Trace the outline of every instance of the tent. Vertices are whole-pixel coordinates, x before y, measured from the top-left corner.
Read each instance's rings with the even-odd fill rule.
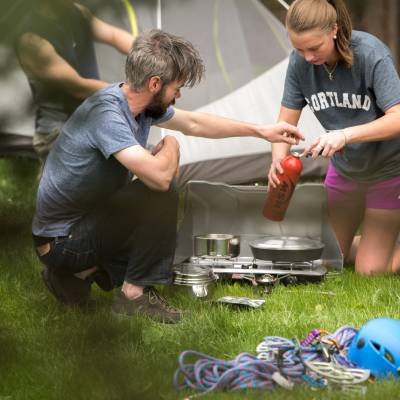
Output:
[[[256,123],[275,123],[279,108],[290,46],[284,27],[259,0],[167,0],[92,0],[89,5],[96,15],[109,22],[135,32],[157,27],[189,39],[200,51],[206,66],[206,78],[198,87],[183,90],[183,95],[176,106],[185,109],[215,113],[223,116]],[[271,151],[270,144],[260,139],[250,138],[234,138],[214,140],[184,136],[178,132],[164,131],[156,128],[151,131],[150,145],[154,145],[164,134],[171,134],[177,137],[181,146],[181,163],[180,184],[196,179],[224,182],[233,184],[265,179]],[[33,134],[33,116],[29,101],[30,94],[25,75],[16,67],[1,80],[3,94],[0,98],[0,113],[9,116],[3,123],[1,131],[22,134],[28,136]],[[112,82],[124,79],[124,57],[107,46],[99,44],[96,48],[102,79]],[[299,125],[307,137],[307,142],[322,132],[322,128],[310,110],[305,110]],[[305,161],[304,175],[324,175],[326,164],[322,161]]]

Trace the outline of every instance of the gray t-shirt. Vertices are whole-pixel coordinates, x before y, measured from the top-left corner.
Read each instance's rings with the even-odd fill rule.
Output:
[[[132,177],[131,173],[111,155],[133,145],[146,146],[151,125],[161,123],[170,119],[174,114],[173,108],[169,107],[164,115],[159,119],[155,120],[142,113],[135,119],[128,106],[127,100],[121,89],[121,84],[113,84],[90,97],[79,107],[65,124],[47,159],[38,190],[35,213],[32,227],[33,235],[51,237],[68,235],[72,225],[93,209],[100,201],[105,199],[127,184]]]
[[[400,82],[389,50],[383,43],[373,36],[365,32],[353,31],[351,45],[354,56],[354,64],[350,69],[342,62],[338,64],[334,72],[334,80],[329,80],[327,72],[322,65],[318,66],[308,63],[295,50],[291,53],[288,67],[282,104],[286,108],[300,110],[307,104],[326,130],[342,129],[348,127],[368,123],[384,115],[384,112],[393,106],[400,103]],[[395,177],[400,176],[400,138],[389,140],[351,144],[347,144],[343,153],[335,154],[332,158],[333,164],[340,175],[362,182],[377,182]]]

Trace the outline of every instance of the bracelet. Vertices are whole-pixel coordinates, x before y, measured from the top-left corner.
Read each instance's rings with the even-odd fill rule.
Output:
[[[349,132],[348,132],[347,128],[343,128],[345,129],[329,130],[325,131],[328,133],[336,133],[334,134],[341,133],[343,135],[344,139],[344,146],[346,146],[350,137],[351,137],[351,133]]]
[[[345,145],[348,144],[348,143],[352,136],[352,134],[353,133],[349,132],[348,128],[346,128],[342,130],[343,134],[345,138]]]
[[[345,131],[345,129],[339,131],[343,134],[344,140],[344,146],[346,146],[347,142],[347,137]]]

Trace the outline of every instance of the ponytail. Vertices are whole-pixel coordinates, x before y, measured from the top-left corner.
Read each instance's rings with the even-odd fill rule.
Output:
[[[341,59],[346,63],[349,68],[353,63],[353,55],[350,47],[350,43],[352,31],[352,25],[351,18],[343,0],[296,0],[291,4],[286,17],[286,28],[292,32],[299,33],[314,29],[319,29],[323,31],[331,31],[336,23],[338,27],[337,38],[335,41],[335,45]]]
[[[350,48],[350,43],[352,32],[352,23],[350,15],[343,1],[344,0],[328,0],[328,3],[332,5],[336,11],[337,17],[337,21],[338,29],[336,42],[335,42],[337,50],[340,56],[347,65],[351,67],[353,63],[353,56],[352,52]]]

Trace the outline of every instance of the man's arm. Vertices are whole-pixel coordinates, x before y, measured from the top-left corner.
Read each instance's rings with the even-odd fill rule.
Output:
[[[94,79],[87,79],[80,76],[75,69],[60,56],[50,42],[46,40],[34,33],[25,33],[20,38],[17,45],[17,52],[21,65],[28,77],[49,82],[77,99],[84,99],[100,89],[108,85],[106,82]]]
[[[171,136],[166,136],[163,140],[157,147],[155,154],[151,153],[139,145],[129,147],[114,154],[114,157],[129,170],[137,176],[145,185],[154,190],[161,191],[167,191],[174,177],[177,173],[179,165],[179,145],[175,138]]]
[[[126,31],[115,26],[109,24],[101,20],[96,17],[85,7],[81,5],[77,4],[77,5],[88,21],[90,21],[92,31],[92,35],[95,40],[99,42],[107,44],[112,46],[122,53],[126,55],[129,51],[132,45],[134,39],[133,35]]]
[[[298,128],[285,122],[269,125],[261,125],[246,123],[209,114],[197,112],[193,112],[175,109],[174,117],[158,126],[168,129],[180,131],[186,135],[210,138],[216,139],[221,138],[245,136],[251,136],[265,139],[271,142],[282,142],[290,144],[298,144],[299,140],[304,138]]]

